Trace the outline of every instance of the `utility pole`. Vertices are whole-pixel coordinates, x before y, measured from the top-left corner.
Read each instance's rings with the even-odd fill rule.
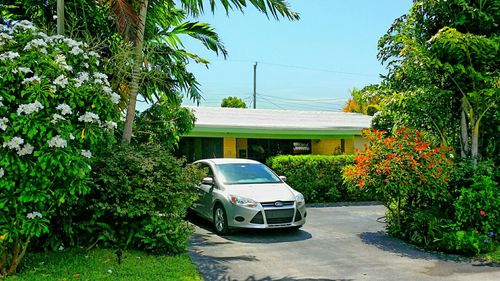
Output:
[[[254,67],[254,81],[253,79],[254,84],[253,91],[254,89],[253,94],[253,108],[256,109],[256,76],[257,62],[255,62]]]
[[[57,0],[57,34],[59,35],[63,35],[64,33],[64,20],[65,22],[64,15],[64,0]]]

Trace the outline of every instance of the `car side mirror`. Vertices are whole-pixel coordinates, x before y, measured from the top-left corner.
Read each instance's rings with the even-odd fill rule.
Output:
[[[214,181],[213,177],[205,177],[204,179],[203,177],[202,184],[207,185],[214,185]]]
[[[285,176],[279,176],[280,179],[284,182],[288,181],[287,180],[287,177]]]

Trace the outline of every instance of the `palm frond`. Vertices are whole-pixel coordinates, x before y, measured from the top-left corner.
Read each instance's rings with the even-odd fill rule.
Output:
[[[259,11],[267,16],[271,16],[277,20],[282,17],[291,20],[296,20],[300,19],[299,14],[291,10],[288,1],[284,0],[248,0],[248,2],[252,5]],[[210,11],[214,12],[218,1],[226,13],[232,10],[238,10],[243,12],[243,9],[247,7],[247,2],[246,0],[209,0]],[[204,13],[205,4],[203,0],[180,0],[182,8],[189,12],[193,16],[198,16]]]
[[[130,38],[130,34],[140,23],[138,13],[130,1],[126,0],[100,0],[107,4],[111,9],[115,17],[117,29],[120,34],[127,38]],[[135,0],[136,4],[140,5],[141,1]]]

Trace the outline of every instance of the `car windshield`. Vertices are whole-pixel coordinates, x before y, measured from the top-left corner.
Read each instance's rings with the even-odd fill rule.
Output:
[[[229,164],[221,164],[217,165],[221,178],[224,184],[248,184],[271,183],[279,183],[281,182],[280,178],[275,175],[269,168],[262,164],[252,163],[233,163]]]

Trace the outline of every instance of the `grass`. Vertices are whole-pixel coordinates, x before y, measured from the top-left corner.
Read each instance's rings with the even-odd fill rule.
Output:
[[[120,280],[135,281],[144,280],[153,281],[157,280],[196,281],[201,281],[201,278],[191,260],[187,254],[176,256],[153,256],[140,251],[127,251],[123,253],[121,264],[118,264],[116,255],[113,250],[107,249],[94,249],[88,252],[82,249],[70,249],[59,252],[42,253],[30,254],[26,256],[16,275],[6,278],[5,281],[37,280],[52,281],[89,280]]]

